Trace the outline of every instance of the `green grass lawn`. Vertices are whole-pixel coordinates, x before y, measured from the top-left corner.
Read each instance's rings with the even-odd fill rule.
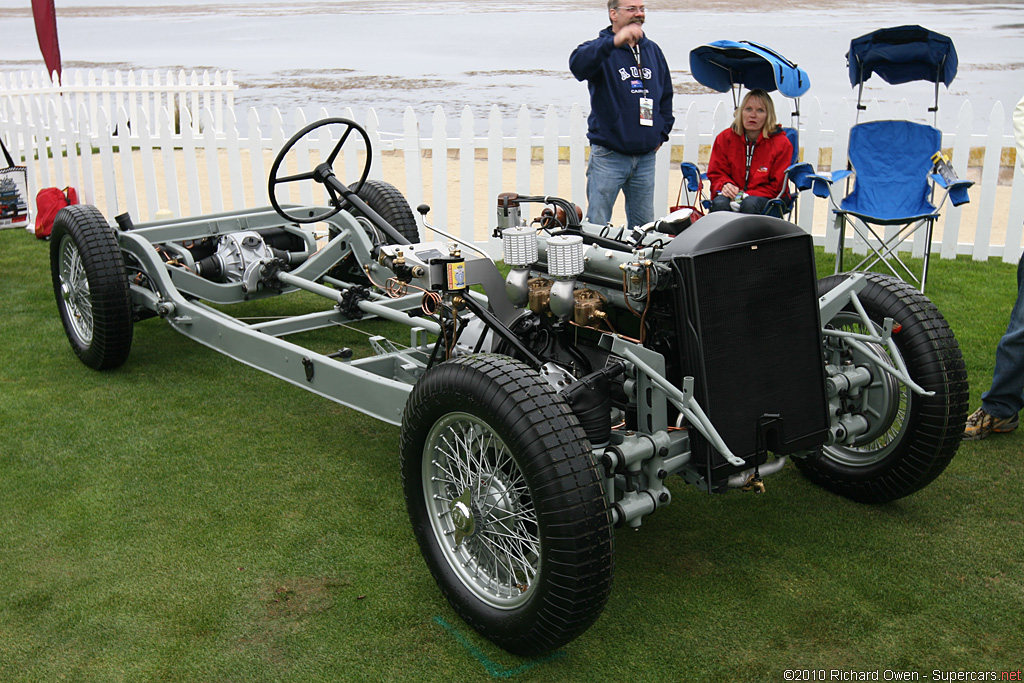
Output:
[[[511,656],[481,638],[454,615],[425,569],[406,517],[398,470],[398,430],[228,359],[183,337],[157,318],[136,325],[132,355],[121,369],[97,374],[74,357],[59,322],[49,277],[48,246],[19,231],[2,231],[0,246],[0,681],[480,681],[501,678],[528,681],[783,681],[787,669],[878,671],[914,671],[927,681],[935,671],[1018,671],[1024,664],[1024,430],[964,445],[945,473],[925,490],[892,504],[866,507],[832,495],[804,480],[791,465],[766,481],[767,493],[707,496],[673,479],[674,501],[635,532],[618,530],[614,590],[603,616],[582,638],[538,661]],[[971,385],[971,410],[991,379],[994,351],[1015,298],[1015,265],[933,260],[928,293],[945,314],[963,347]],[[831,273],[832,258],[820,256],[820,273]]]

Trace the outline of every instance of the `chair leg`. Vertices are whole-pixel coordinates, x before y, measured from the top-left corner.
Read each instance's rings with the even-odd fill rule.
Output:
[[[865,238],[874,255],[874,259],[869,261],[871,255],[866,256],[854,269],[859,270],[868,270],[880,261],[896,277],[906,280],[890,263],[890,259],[900,266],[903,272],[916,282],[921,282],[907,265],[898,255],[898,247],[917,231],[922,226],[920,221],[907,231],[899,231],[884,240],[869,224],[864,223],[872,237],[880,243],[877,249]]]
[[[931,236],[934,225],[934,219],[922,219],[898,231],[890,237],[885,238],[877,232],[871,224],[863,221],[858,224],[857,219],[851,219],[851,224],[857,232],[864,240],[870,251],[862,260],[852,267],[850,271],[868,270],[880,261],[894,276],[906,281],[918,284],[923,293],[923,282],[925,277],[930,249],[925,252],[925,267],[920,278],[914,274],[911,268],[899,257],[898,250],[899,246],[910,239],[921,227],[926,227],[926,236],[930,244]],[[890,260],[895,262],[907,276],[906,278],[896,270]],[[879,244],[876,249],[872,240]],[[863,231],[859,225],[864,225]]]
[[[924,294],[927,276],[929,268],[932,239],[935,219],[928,219],[926,229],[926,241],[923,259],[923,266],[921,280],[921,293]]]
[[[838,274],[842,271],[845,243],[845,216],[841,214],[836,215],[835,225],[839,231],[838,243],[836,257],[836,264],[834,274]]]

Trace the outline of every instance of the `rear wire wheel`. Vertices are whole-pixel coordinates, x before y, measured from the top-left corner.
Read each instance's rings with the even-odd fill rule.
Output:
[[[928,298],[906,283],[887,274],[867,273],[867,287],[857,295],[877,331],[882,329],[884,318],[891,317],[900,329],[891,336],[913,380],[934,396],[915,395],[905,384],[886,374],[874,371],[871,385],[845,403],[851,412],[868,417],[869,430],[854,443],[825,446],[820,454],[795,460],[798,467],[810,480],[836,493],[860,502],[879,503],[891,501],[915,492],[934,480],[947,466],[959,448],[966,417],[968,393],[967,376],[961,352],[948,323]],[[848,305],[826,325],[843,330],[866,333],[861,317]],[[826,356],[844,352],[855,365],[871,366],[870,359],[832,338],[826,344]],[[819,295],[830,291],[848,276],[840,275],[819,280]],[[889,351],[881,345],[867,345],[871,354],[888,355]]]
[[[85,365],[98,370],[112,369],[120,366],[126,361],[130,351],[133,333],[132,305],[126,267],[114,231],[95,207],[88,205],[73,205],[63,209],[56,215],[50,241],[51,275],[55,296],[63,325],[73,351]]]
[[[419,229],[412,210],[403,194],[396,187],[385,181],[377,179],[367,179],[359,185],[356,194],[373,210],[413,244],[420,243]],[[369,281],[359,267],[353,255],[349,254],[330,273],[338,279],[365,284]],[[391,242],[383,232],[372,227],[372,222],[348,202],[343,206],[354,216],[361,219],[361,223],[370,233],[371,241],[376,244]]]
[[[420,242],[418,225],[412,210],[403,194],[393,185],[385,181],[377,179],[367,179],[358,186],[356,193],[366,204],[413,244]],[[357,209],[349,205],[348,210],[356,217],[364,215]]]
[[[599,616],[610,592],[613,567],[613,535],[600,472],[594,464],[589,443],[567,404],[539,374],[520,362],[501,355],[466,356],[433,367],[416,385],[405,408],[401,440],[401,466],[406,503],[413,529],[429,569],[454,610],[471,626],[501,647],[519,655],[535,655],[564,645],[588,628]]]

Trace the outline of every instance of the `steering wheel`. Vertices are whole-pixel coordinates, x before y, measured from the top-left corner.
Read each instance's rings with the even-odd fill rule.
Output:
[[[372,150],[369,136],[361,126],[353,121],[343,118],[328,118],[309,124],[293,135],[278,153],[271,168],[268,186],[268,191],[272,207],[284,219],[298,223],[315,223],[326,219],[336,214],[344,208],[347,196],[353,193],[334,173],[333,166],[342,149],[354,130],[362,137],[365,150],[365,160],[360,177],[355,187],[361,187],[368,176],[372,158],[371,154]],[[288,155],[299,141],[315,130],[332,125],[344,126],[344,130],[338,141],[324,161],[316,165],[311,171],[301,171],[303,164],[299,166],[300,172],[292,176],[277,177]],[[311,179],[323,184],[331,200],[332,207],[318,213],[303,206],[303,214],[289,213],[283,209],[277,199],[275,192],[277,186]]]

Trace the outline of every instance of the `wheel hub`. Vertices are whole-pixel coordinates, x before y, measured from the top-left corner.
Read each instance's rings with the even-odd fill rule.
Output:
[[[452,522],[454,529],[454,536],[456,544],[461,544],[464,539],[473,535],[476,528],[476,516],[472,506],[471,490],[466,489],[460,497],[453,500],[451,504],[450,511]]]
[[[908,388],[891,375],[881,370],[871,372],[871,381],[848,395],[844,395],[837,405],[843,418],[855,418],[866,421],[866,427],[847,442],[824,447],[824,452],[833,461],[849,467],[868,467],[884,459],[898,443],[898,435],[904,427],[909,409],[910,393]],[[890,363],[889,354],[884,346],[873,342],[865,342],[859,347],[850,347],[841,341],[833,348],[833,361],[840,366],[844,357],[853,366],[870,368],[877,363]],[[860,319],[844,312],[835,317],[833,323],[837,329],[865,333]]]

